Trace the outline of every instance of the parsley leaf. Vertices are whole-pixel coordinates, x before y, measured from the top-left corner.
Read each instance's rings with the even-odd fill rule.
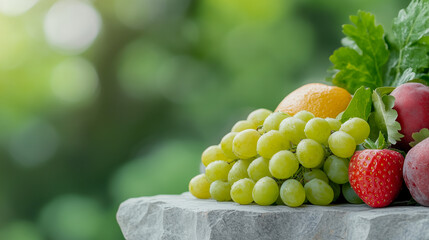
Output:
[[[384,37],[384,31],[381,25],[375,25],[374,15],[360,10],[356,16],[350,16],[350,20],[354,25],[349,24],[343,25],[343,33],[347,36],[345,46],[338,49],[331,55],[330,60],[334,65],[334,67],[337,71],[331,81],[337,86],[345,88],[351,93],[355,92],[361,85],[374,89],[384,85],[383,74],[383,68],[389,58],[389,53]]]
[[[397,18],[394,19],[392,28],[393,32],[394,40],[392,44],[392,51],[387,78],[388,85],[397,86],[403,83],[403,74],[407,74],[405,70],[410,69],[415,73],[421,73],[427,71],[429,67],[429,44],[427,44],[429,39],[429,0],[413,0],[406,9],[402,9],[399,13]]]
[[[413,141],[408,144],[412,147],[413,147],[425,139],[429,137],[429,130],[427,128],[423,128],[418,132],[413,133],[412,135]]]

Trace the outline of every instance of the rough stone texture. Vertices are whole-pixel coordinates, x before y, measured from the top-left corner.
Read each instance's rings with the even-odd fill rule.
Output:
[[[231,202],[217,202],[213,200],[199,200],[187,193],[180,195],[164,195],[129,199],[120,205],[117,215],[117,219],[126,240],[163,239],[191,240],[196,239],[247,240],[256,239],[260,240],[269,239],[394,239],[429,239],[429,208],[418,206],[398,206],[376,209],[371,208],[363,204],[357,205],[342,204],[325,207],[320,206],[308,205],[297,208],[290,208],[286,206],[273,206],[241,205]]]

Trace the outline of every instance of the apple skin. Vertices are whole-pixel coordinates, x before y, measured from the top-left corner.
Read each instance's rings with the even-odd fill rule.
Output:
[[[405,136],[397,143],[396,147],[407,152],[410,148],[409,143],[413,141],[412,134],[419,131],[423,128],[429,128],[429,87],[419,83],[407,83],[397,87],[391,94],[391,95],[395,97],[395,104],[393,108],[397,111],[398,115],[397,121],[400,123],[401,127],[400,133]]]
[[[406,156],[403,169],[403,174],[406,185],[415,201],[424,206],[429,206],[429,138],[427,138],[419,143],[414,147],[410,150]]]

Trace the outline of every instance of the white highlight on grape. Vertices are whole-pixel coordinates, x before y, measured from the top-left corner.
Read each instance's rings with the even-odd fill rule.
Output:
[[[86,50],[94,41],[100,31],[102,22],[99,14],[93,6],[86,2],[75,0],[63,0],[55,3],[50,9],[45,17],[44,24],[44,30],[46,38],[50,45],[65,52],[77,54]]]
[[[13,16],[17,16],[22,14],[26,12],[34,6],[38,1],[39,0],[0,0],[0,13],[3,13],[4,15]]]
[[[92,64],[88,61],[79,57],[75,57],[66,60],[58,64],[53,70],[51,78],[51,87],[54,95],[65,102],[72,103],[77,103],[89,100],[94,96],[98,87],[98,75]]]

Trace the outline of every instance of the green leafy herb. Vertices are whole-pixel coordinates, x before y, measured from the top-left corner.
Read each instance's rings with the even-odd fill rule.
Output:
[[[366,149],[384,149],[386,146],[386,144],[384,136],[380,130],[377,140],[375,142],[370,139],[366,139],[363,145]]]
[[[425,69],[429,68],[429,40],[428,36],[429,32],[429,0],[413,0],[406,9],[402,9],[399,13],[397,18],[394,19],[392,28],[394,39],[392,47],[391,63],[388,76],[391,79],[388,79],[388,84],[392,86],[397,86],[404,83],[402,75],[408,74],[406,70],[416,73],[420,73],[426,71]]]
[[[408,144],[412,147],[413,147],[425,139],[429,137],[429,129],[425,128],[424,128],[417,132],[416,132],[412,134],[412,138],[415,140],[411,142]]]
[[[373,118],[371,122],[375,125],[377,129],[381,131],[389,143],[394,144],[402,138],[404,136],[398,132],[401,128],[400,124],[396,120],[397,116],[398,116],[397,112],[393,109],[395,97],[388,95],[395,88],[391,87],[382,87],[377,89],[372,93],[372,98],[374,106],[374,114],[371,115]]]
[[[353,93],[361,86],[365,86],[374,89],[384,85],[383,76],[383,67],[388,60],[389,56],[389,52],[384,38],[384,31],[382,25],[375,25],[375,20],[374,15],[360,10],[356,16],[350,16],[350,20],[354,25],[348,24],[343,26],[343,32],[347,37],[345,41],[346,47],[342,47],[334,52],[330,59],[337,71],[331,81],[336,85],[344,88]]]
[[[353,96],[353,97],[348,106],[344,112],[341,117],[341,122],[344,122],[343,123],[349,119],[354,117],[358,117],[363,119],[366,121],[368,118],[371,112],[372,105],[372,101],[371,97],[372,93],[371,89],[363,87],[358,88],[356,91]]]

